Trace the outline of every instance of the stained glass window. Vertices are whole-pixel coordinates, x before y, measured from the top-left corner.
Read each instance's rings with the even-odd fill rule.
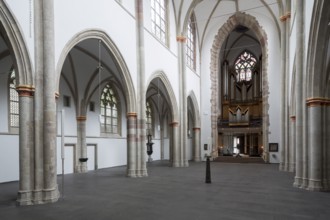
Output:
[[[103,133],[118,134],[119,132],[119,128],[118,130],[119,125],[119,121],[118,117],[119,107],[118,100],[114,90],[109,83],[103,89],[101,96],[101,107],[100,105],[101,111],[101,120],[100,118],[101,124],[101,132]]]
[[[167,15],[166,4],[166,0],[152,0],[150,1],[151,5],[151,26],[152,32],[159,40],[165,44],[167,43],[166,33],[167,25]]]
[[[10,117],[10,127],[14,128],[18,128],[19,126],[19,96],[16,90],[16,81],[15,72],[16,71],[12,70],[9,81],[9,97],[10,105],[9,109]]]
[[[235,64],[236,78],[237,82],[247,82],[251,81],[252,77],[252,73],[255,67],[257,60],[253,54],[248,52],[249,51],[244,51],[244,52],[240,54],[238,58],[236,59]]]
[[[189,20],[187,34],[186,54],[186,61],[188,66],[195,70],[196,68],[196,23],[194,14],[192,14]]]

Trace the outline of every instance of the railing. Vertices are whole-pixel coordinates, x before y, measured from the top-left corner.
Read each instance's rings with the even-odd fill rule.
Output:
[[[246,121],[243,125],[243,123],[230,123],[229,120],[225,119],[218,119],[218,128],[222,128],[237,127],[261,127],[262,125],[262,118],[251,118],[246,124]]]

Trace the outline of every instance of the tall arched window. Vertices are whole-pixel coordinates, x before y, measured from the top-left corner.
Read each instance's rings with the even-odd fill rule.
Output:
[[[151,5],[151,28],[152,32],[159,40],[165,44],[167,44],[167,1],[165,0],[152,0],[150,1]]]
[[[196,68],[196,20],[194,14],[195,13],[192,13],[189,20],[187,34],[186,53],[186,59],[187,65],[191,68],[195,70]]]
[[[254,70],[257,60],[253,54],[247,51],[243,51],[238,57],[235,62],[236,80],[238,82],[250,82],[252,78],[252,74]]]
[[[152,109],[150,104],[148,100],[146,103],[146,127],[147,129],[146,134],[149,135],[149,134],[151,135],[153,134],[152,129]]]
[[[16,90],[16,83],[15,70],[12,70],[10,74],[9,81],[9,103],[10,101],[9,108],[10,128],[18,128],[19,126],[19,96]]]
[[[119,105],[119,101],[116,94],[114,89],[112,88],[110,84],[108,84],[103,88],[101,96],[101,107],[100,105],[101,113],[101,133],[112,134],[118,134],[119,132],[119,114],[120,110]]]

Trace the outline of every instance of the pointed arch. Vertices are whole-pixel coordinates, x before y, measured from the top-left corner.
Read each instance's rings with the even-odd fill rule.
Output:
[[[3,36],[6,42],[13,57],[15,69],[17,70],[17,85],[23,86],[22,85],[31,87],[34,85],[33,80],[32,71],[32,67],[31,62],[26,43],[23,37],[22,32],[17,22],[4,1],[0,1],[0,31],[7,34]]]
[[[153,80],[159,78],[163,84],[166,90],[167,94],[166,93],[168,99],[171,111],[172,117],[173,117],[172,120],[177,122],[178,121],[179,121],[178,115],[179,115],[178,111],[178,107],[175,95],[172,87],[171,84],[166,75],[163,71],[157,71],[153,74],[152,74],[147,83],[147,88]]]
[[[127,112],[136,112],[136,101],[135,96],[136,98],[133,82],[127,66],[125,61],[119,50],[113,41],[103,30],[97,29],[89,29],[78,33],[70,39],[68,43],[65,46],[60,56],[56,69],[56,78],[57,82],[56,84],[56,88],[59,88],[60,77],[62,68],[63,68],[64,62],[67,56],[74,46],[83,41],[89,39],[98,39],[102,41],[105,46],[112,54],[117,63],[118,67],[122,74],[124,84],[123,85],[123,93],[127,102]]]
[[[309,40],[309,44],[307,56],[307,96],[310,97],[322,97],[330,99],[330,92],[329,83],[330,75],[329,68],[330,64],[329,60],[330,54],[330,42],[329,40],[330,34],[329,30],[327,26],[329,26],[330,12],[329,8],[330,6],[330,1],[319,0],[314,3],[314,7],[313,12],[311,23],[311,28]]]
[[[188,99],[190,99],[192,104],[194,115],[194,125],[192,126],[196,127],[200,127],[201,125],[200,116],[199,107],[196,96],[195,95],[194,91],[190,91],[188,97]]]
[[[246,13],[241,12],[237,12],[229,18],[225,24],[219,29],[217,34],[214,39],[211,51],[210,77],[211,81],[211,120],[213,144],[214,147],[217,147],[217,119],[220,113],[219,108],[219,101],[218,97],[219,85],[218,81],[219,81],[218,73],[219,69],[220,52],[221,48],[229,34],[239,25],[242,25],[248,28],[254,32],[260,44],[262,52],[262,81],[263,89],[262,87],[263,101],[263,146],[268,146],[269,116],[269,106],[268,99],[269,93],[268,72],[267,68],[268,64],[268,51],[267,36],[265,31],[260,25],[256,19],[256,18]],[[269,158],[265,158],[267,162]]]

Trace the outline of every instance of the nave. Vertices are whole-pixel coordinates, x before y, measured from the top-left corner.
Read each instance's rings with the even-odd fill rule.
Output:
[[[54,220],[79,219],[114,219],[118,220],[133,219],[155,219],[159,220],[166,219],[280,219],[328,219],[330,212],[328,206],[330,199],[330,193],[311,192],[292,187],[293,173],[283,172],[278,172],[278,166],[274,164],[239,164],[211,162],[211,184],[205,184],[205,162],[198,162],[190,163],[190,167],[174,169],[168,166],[168,161],[156,161],[147,164],[149,176],[148,178],[126,178],[125,173],[125,166],[102,169],[86,173],[64,174],[64,198],[61,194],[60,202],[51,204],[34,206],[16,206],[16,194],[19,182],[0,183],[0,218],[14,220],[23,219],[27,220],[42,219]],[[62,182],[62,177],[58,176],[59,187],[63,187]]]

